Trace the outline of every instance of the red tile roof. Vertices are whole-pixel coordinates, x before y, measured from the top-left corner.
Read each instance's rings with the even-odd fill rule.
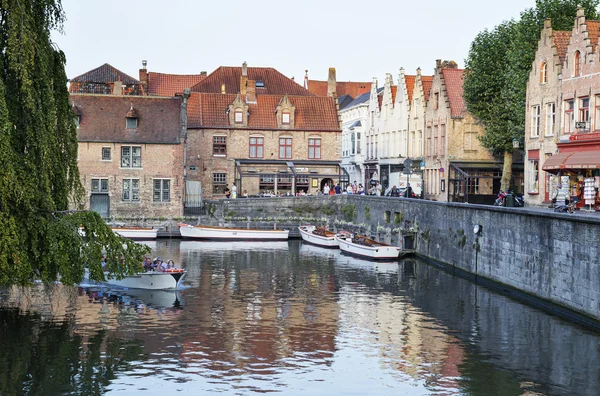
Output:
[[[452,118],[458,118],[462,117],[465,106],[463,95],[463,69],[449,68],[442,68],[441,72],[444,79],[447,97],[450,103],[451,115]]]
[[[412,75],[405,75],[405,81],[407,90],[408,100],[411,104],[413,95],[414,87],[416,76]]]
[[[70,79],[71,82],[100,83],[112,83],[116,81],[120,81],[124,84],[139,84],[140,81],[124,73],[107,63],[83,74]]]
[[[198,74],[184,75],[162,73],[152,72],[148,72],[148,83],[147,90],[149,95],[168,96],[173,96],[178,93],[182,93],[185,88],[190,88],[202,81],[207,76]]]
[[[303,96],[289,96],[290,102],[295,106],[294,123],[294,130],[335,131],[340,131],[337,112],[334,99],[329,97]],[[188,102],[188,128],[230,128],[229,117],[226,112],[237,96],[236,94],[192,93]],[[262,130],[267,129],[278,129],[275,110],[283,97],[279,95],[258,95],[256,103],[248,104],[249,108],[248,129]]]
[[[256,86],[256,91],[257,95],[267,94],[276,95],[283,95],[310,96],[314,95],[300,85],[273,68],[261,67],[247,67],[248,80],[263,81],[264,87]],[[224,83],[227,94],[236,94],[240,92],[240,82],[242,71],[242,67],[231,67],[221,66],[214,71],[199,83],[192,87],[192,92],[215,93],[221,94],[221,88]]]
[[[181,104],[182,100],[180,97],[162,98],[143,96],[102,95],[80,94],[71,94],[70,99],[81,115],[78,137],[78,141],[99,142],[152,143],[159,144],[175,144],[179,143],[181,120]],[[138,128],[132,129],[126,129],[126,116],[133,107],[138,119]]]
[[[592,50],[595,52],[598,41],[600,34],[600,21],[588,20],[585,21],[587,27],[588,33],[588,37],[592,46]]]
[[[567,31],[553,31],[553,39],[557,54],[562,65],[566,57],[566,53],[570,40],[571,32]]]
[[[421,78],[424,97],[425,104],[428,101],[433,80],[433,76],[422,76]]]
[[[336,94],[339,98],[344,95],[350,95],[354,99],[355,99],[362,94],[370,91],[372,82],[336,82]],[[308,90],[314,94],[318,96],[327,96],[328,90],[328,81],[310,80],[308,82]]]
[[[396,96],[397,90],[398,87],[396,85],[392,85],[391,87],[392,103],[392,104],[395,103]]]

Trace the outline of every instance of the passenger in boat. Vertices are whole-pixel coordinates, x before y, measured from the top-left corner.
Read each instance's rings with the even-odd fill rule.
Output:
[[[167,269],[171,269],[175,268],[175,266],[174,261],[170,259],[169,261],[168,259],[167,265]]]
[[[146,271],[152,271],[153,269],[153,265],[152,260],[148,257],[146,257],[144,261],[143,266]]]
[[[101,259],[101,266],[103,271],[106,271],[107,269],[107,260],[105,255],[103,255]]]

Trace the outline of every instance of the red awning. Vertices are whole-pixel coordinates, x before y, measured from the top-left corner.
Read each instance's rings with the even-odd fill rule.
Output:
[[[575,152],[564,161],[564,169],[600,169],[600,151],[589,151],[587,152]]]
[[[548,171],[557,171],[565,168],[564,163],[573,153],[566,152],[568,153],[557,153],[546,159],[542,167],[543,170]]]
[[[529,160],[539,160],[540,158],[540,150],[538,149],[534,149],[536,150],[529,150],[527,156]]]

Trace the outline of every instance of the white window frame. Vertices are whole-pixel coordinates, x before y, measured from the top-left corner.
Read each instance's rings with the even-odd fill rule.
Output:
[[[556,117],[556,106],[554,102],[550,103],[546,103],[546,115],[545,132],[545,136],[553,136],[554,134],[554,129]]]
[[[142,155],[141,146],[121,146],[121,168],[142,168]]]
[[[540,105],[533,105],[531,108],[531,137],[539,137],[540,127],[540,116],[541,110]]]

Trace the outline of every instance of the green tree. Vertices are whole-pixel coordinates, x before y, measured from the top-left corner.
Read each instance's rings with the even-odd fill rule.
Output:
[[[0,164],[0,284],[28,284],[37,279],[48,283],[60,278],[65,285],[79,282],[83,275],[85,262],[89,263],[92,278],[100,280],[104,277],[100,267],[101,255],[106,252],[109,263],[109,269],[119,277],[136,271],[147,248],[117,236],[96,213],[84,211],[69,211],[69,203],[75,205],[82,200],[84,191],[80,183],[77,165],[77,140],[73,114],[70,105],[64,68],[65,55],[50,42],[50,31],[61,28],[64,16],[60,0],[0,0]]]
[[[524,141],[526,89],[528,79],[544,20],[550,18],[554,30],[572,30],[578,6],[584,7],[588,19],[598,18],[597,7],[600,0],[537,0],[535,8],[529,8],[522,12],[518,20],[505,21],[491,30],[485,30],[477,35],[471,45],[467,59],[464,86],[464,96],[468,109],[481,120],[485,128],[484,134],[481,138],[482,145],[497,155],[504,155],[504,161],[501,186],[502,190],[508,190],[512,176],[513,152],[513,140]]]

